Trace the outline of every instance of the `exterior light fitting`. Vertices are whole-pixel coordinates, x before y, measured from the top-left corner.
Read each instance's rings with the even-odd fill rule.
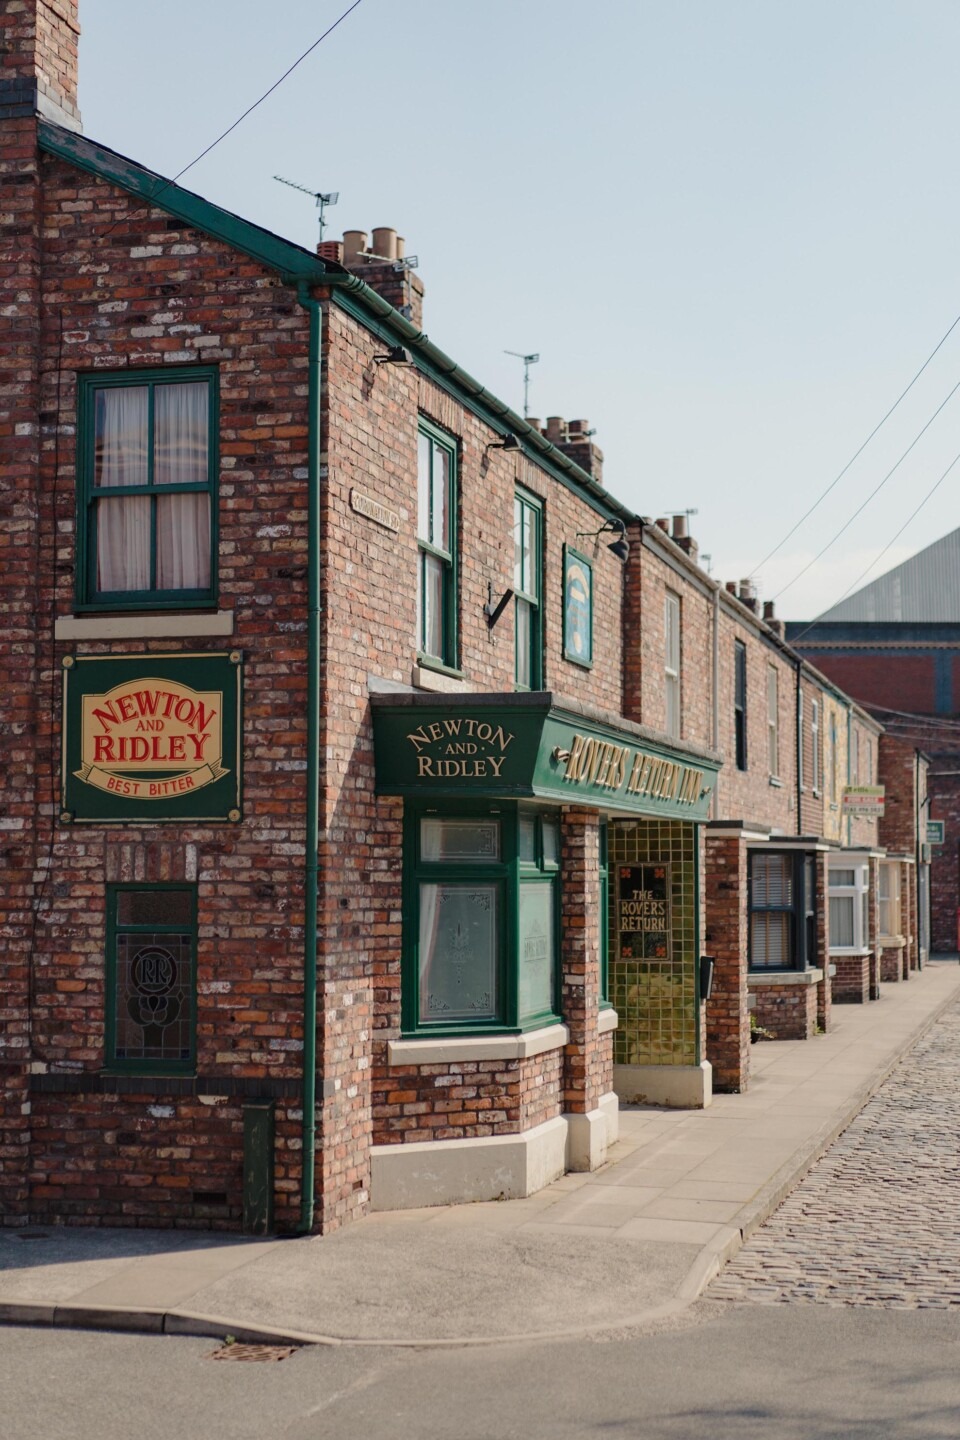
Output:
[[[629,557],[629,543],[626,537],[626,528],[624,522],[618,518],[610,518],[597,532],[578,532],[578,538],[596,538],[605,533],[617,533],[617,539],[608,544],[608,548],[621,562],[625,562]]]
[[[412,352],[404,346],[398,344],[390,347],[387,353],[373,356],[375,363],[380,364],[414,365]]]

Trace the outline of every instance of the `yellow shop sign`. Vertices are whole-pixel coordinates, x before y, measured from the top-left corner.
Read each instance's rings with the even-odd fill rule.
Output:
[[[197,691],[175,680],[145,677],[122,683],[103,694],[85,694],[82,698],[81,725],[81,767],[72,772],[79,781],[115,795],[153,801],[198,790],[229,773],[223,765],[223,694],[219,691]]]

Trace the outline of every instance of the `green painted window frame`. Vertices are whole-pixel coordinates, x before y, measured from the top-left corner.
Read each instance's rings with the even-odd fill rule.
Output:
[[[591,669],[594,662],[594,599],[593,564],[586,556],[571,546],[565,544],[563,552],[562,591],[562,616],[563,654],[565,659],[585,669]],[[586,654],[579,654],[571,647],[568,623],[568,608],[567,601],[569,572],[572,564],[582,566],[586,573],[589,583],[588,647]]]
[[[403,839],[403,922],[401,976],[401,1025],[404,1036],[515,1034],[560,1022],[561,995],[561,869],[559,857],[561,822],[559,811],[512,802],[493,804],[475,801],[422,803],[413,801],[405,805]],[[459,882],[497,883],[503,900],[498,919],[498,946],[497,975],[501,1013],[487,1020],[426,1023],[420,1019],[419,969],[420,883]],[[522,885],[550,883],[553,893],[554,947],[552,985],[555,1007],[521,1015],[519,1009],[520,890]],[[500,822],[500,861],[466,862],[433,862],[422,859],[420,820],[430,817],[470,820],[494,818]],[[520,859],[520,818],[531,816],[536,819],[536,849],[533,861]],[[558,846],[556,862],[544,857],[543,821],[552,821],[557,825]]]
[[[458,611],[460,535],[459,530],[459,480],[458,443],[455,438],[421,416],[418,425],[418,505],[419,501],[419,438],[424,436],[430,443],[430,458],[431,515],[432,509],[433,456],[438,448],[447,454],[449,465],[449,526],[451,545],[449,551],[433,543],[432,537],[419,535],[419,514],[417,518],[418,544],[417,570],[418,610],[417,661],[423,666],[458,675],[459,632]],[[443,654],[437,656],[424,647],[424,626],[426,618],[424,573],[427,555],[439,559],[443,565]]]
[[[522,528],[525,515],[529,513],[533,518],[534,543],[531,564],[532,576],[525,575],[521,557],[521,572],[518,580],[516,558],[514,568],[514,606],[515,690],[523,692],[535,691],[543,689],[543,610],[542,599],[544,575],[543,570],[543,529],[544,509],[542,500],[519,487],[514,496],[514,518],[515,536],[518,519]],[[517,674],[520,654],[520,630],[524,617],[529,626],[530,684],[522,683]],[[528,584],[531,579],[535,588]]]
[[[608,822],[602,819],[599,826],[599,847],[598,866],[600,901],[600,968],[599,1001],[600,1008],[611,1008],[609,980],[610,938],[610,908],[609,897]]]
[[[162,1075],[192,1075],[196,1072],[197,1050],[197,885],[183,882],[134,882],[108,883],[106,889],[105,1019],[104,1036],[104,1072],[113,1074]],[[144,891],[188,894],[191,899],[190,1015],[189,1020],[190,1056],[185,1059],[167,1061],[139,1058],[116,1057],[117,955],[117,941],[120,934],[183,934],[186,927],[182,924],[119,924],[117,920],[119,896],[123,893]]]
[[[77,488],[75,609],[79,612],[209,608],[217,604],[219,533],[218,498],[219,451],[219,398],[218,371],[216,366],[174,366],[87,374],[78,376],[76,470]],[[210,498],[210,586],[202,590],[148,590],[99,593],[96,588],[97,560],[96,506],[99,492],[94,488],[95,404],[98,391],[141,386],[148,388],[148,466],[152,478],[154,396],[159,385],[205,382],[208,387],[208,466],[206,483],[156,486],[110,487],[108,494],[112,498],[142,494],[151,498],[151,564],[156,560],[155,518],[157,497],[178,494],[208,494]]]

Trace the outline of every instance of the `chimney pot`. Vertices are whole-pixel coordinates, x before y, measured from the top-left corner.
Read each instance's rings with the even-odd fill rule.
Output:
[[[669,536],[669,520],[665,517],[661,517],[656,520],[656,526]]]
[[[775,617],[775,610],[774,601],[768,600],[763,602],[763,619],[766,621],[772,621]]]
[[[672,535],[675,541],[686,537],[687,533],[687,519],[685,514],[673,515],[673,526]]]
[[[356,230],[345,230],[343,237],[343,246],[344,264],[348,266],[355,264],[360,256],[366,252],[367,246],[367,232]]]
[[[378,256],[392,261],[397,259],[397,232],[391,227],[375,227],[372,233],[372,250]]]
[[[339,241],[323,241],[318,243],[317,248],[317,254],[322,259],[342,263],[343,257],[343,242]]]
[[[547,438],[553,443],[558,444],[562,444],[566,437],[566,426],[562,417],[556,416],[547,417],[547,425],[546,430]]]
[[[541,433],[542,433],[541,421],[539,417],[527,416],[527,423],[534,429]]]
[[[405,255],[405,241],[404,237],[397,235],[396,238],[396,259],[403,259]]]
[[[737,583],[734,581],[727,581],[725,584],[725,588],[727,592],[735,596],[737,593]]]

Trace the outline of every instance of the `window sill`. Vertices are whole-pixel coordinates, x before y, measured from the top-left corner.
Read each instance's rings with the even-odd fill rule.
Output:
[[[872,952],[871,947],[856,946],[846,947],[838,947],[830,946],[828,952],[831,957],[836,956],[843,958],[863,958],[869,956]]]
[[[783,788],[783,782],[779,777],[770,775],[768,778],[768,785],[775,788]]]
[[[231,636],[234,630],[234,612],[230,610],[211,613],[179,614],[150,613],[142,615],[115,614],[90,616],[61,616],[55,620],[55,639],[64,641],[193,637],[210,636]]]
[[[563,1048],[569,1042],[569,1032],[566,1025],[559,1023],[521,1034],[480,1036],[449,1036],[433,1038],[414,1038],[389,1041],[387,1047],[387,1060],[389,1066],[439,1064],[455,1061],[476,1061],[525,1059],[551,1050]]]
[[[598,1034],[601,1035],[609,1033],[616,1030],[619,1024],[619,1016],[617,1011],[611,1007],[605,1007],[601,1009],[598,1020]]]
[[[419,657],[412,671],[411,682],[415,687],[435,693],[457,693],[465,690],[465,680],[462,672]]]
[[[774,971],[748,971],[747,982],[749,988],[778,985],[799,986],[812,986],[822,981],[825,972],[820,968],[811,968],[803,971]]]
[[[905,947],[906,941],[904,935],[897,935],[895,936],[880,936],[877,943],[880,948],[889,949],[900,949]]]

